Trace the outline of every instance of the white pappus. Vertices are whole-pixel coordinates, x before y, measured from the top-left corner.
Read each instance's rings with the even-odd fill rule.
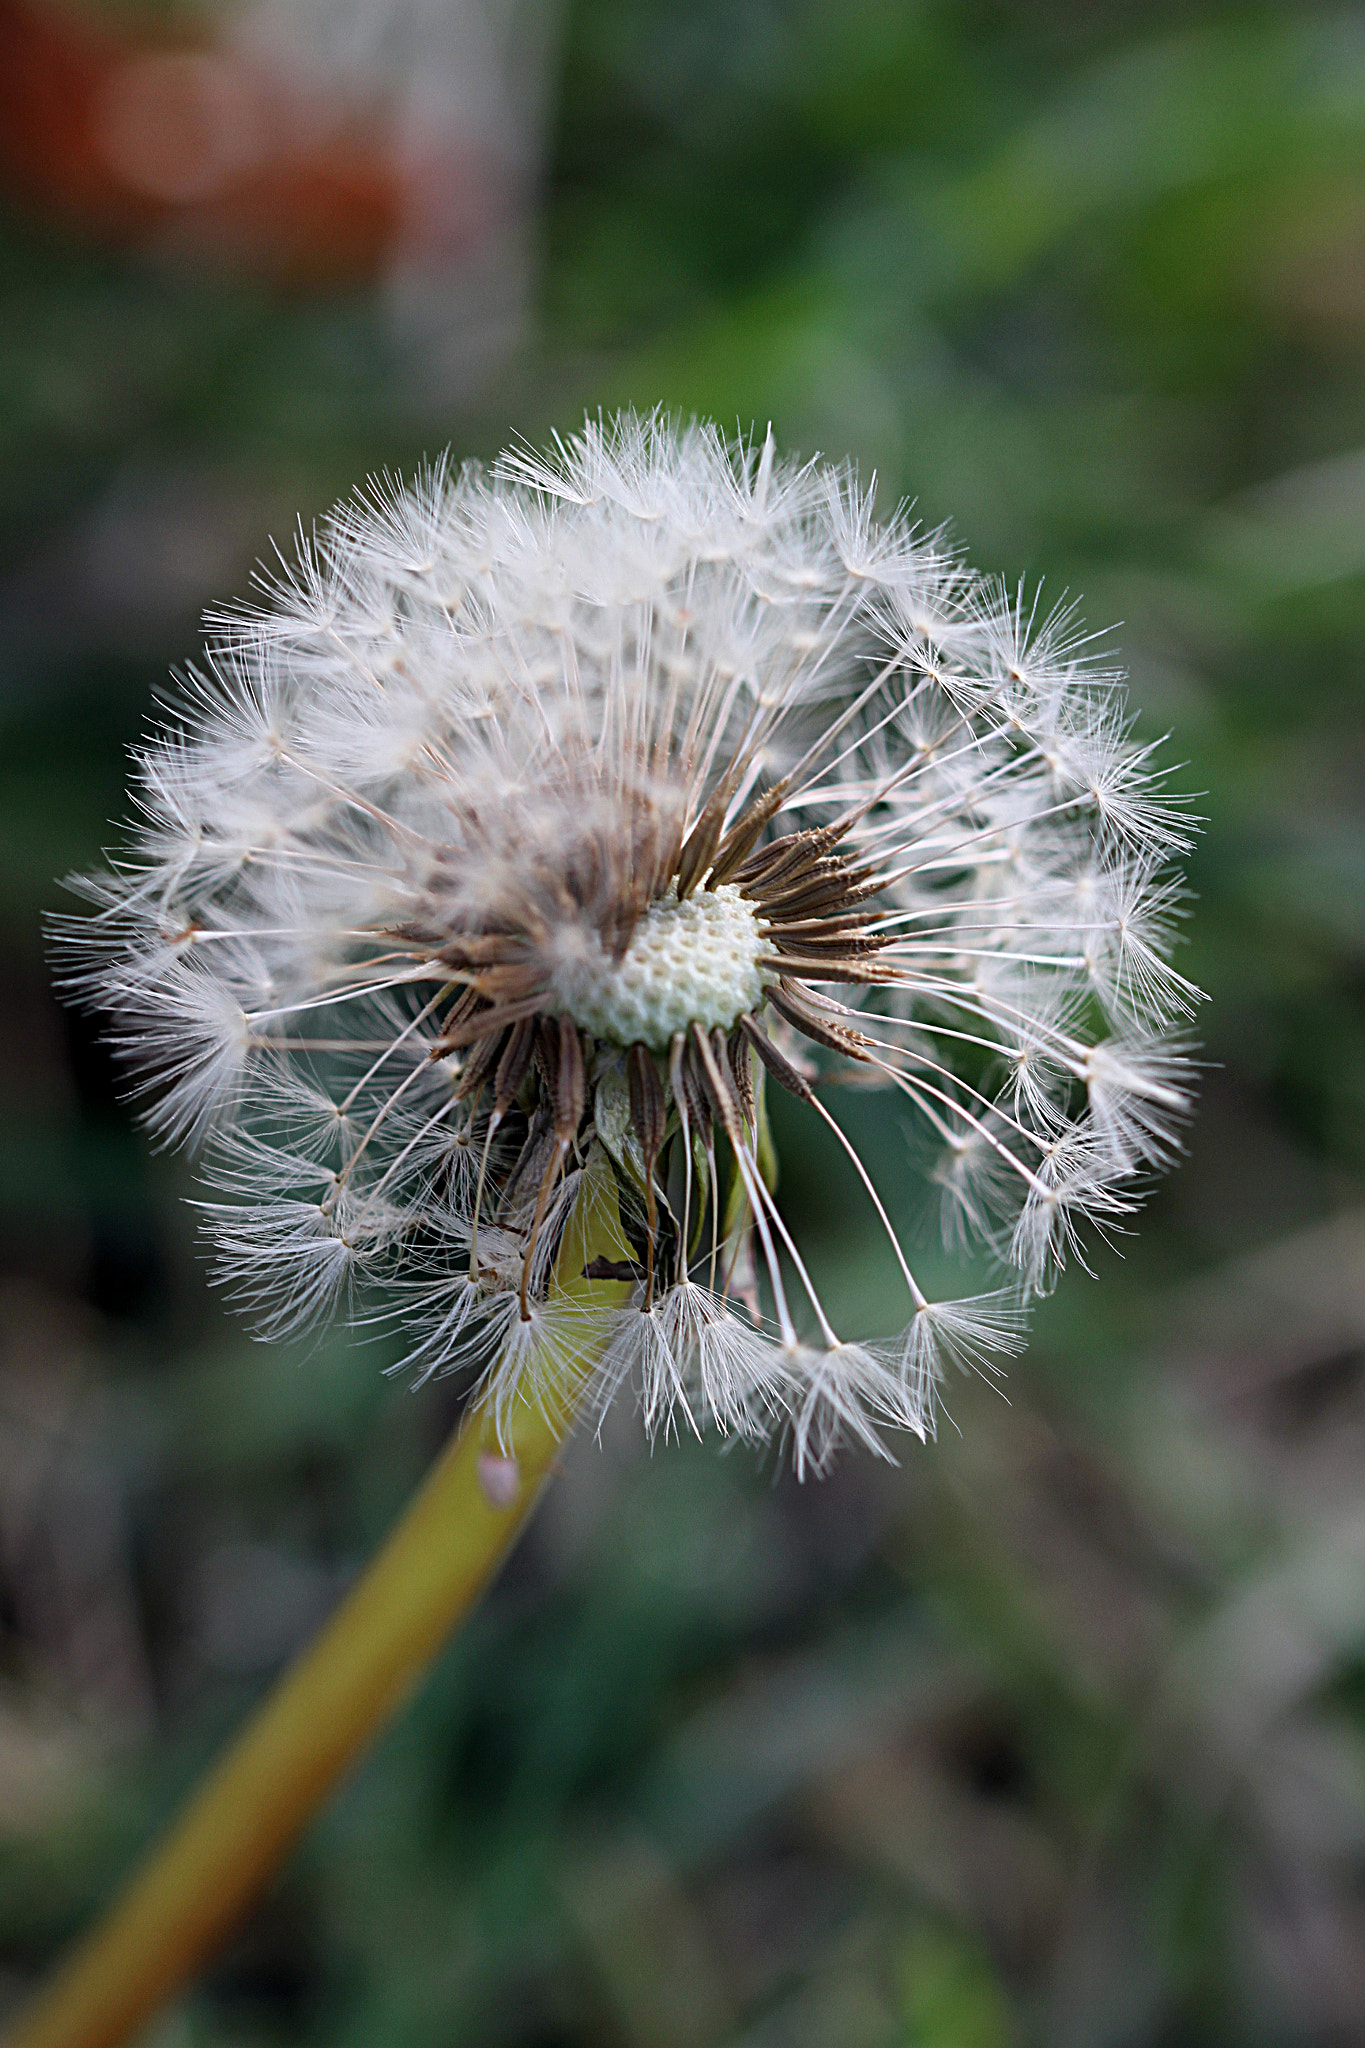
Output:
[[[900,515],[880,525],[850,471],[655,415],[592,423],[544,457],[518,447],[488,471],[437,465],[410,485],[383,480],[341,507],[253,606],[209,617],[207,649],[138,759],[139,826],[105,873],[78,882],[94,910],[59,922],[68,984],[109,1014],[160,1137],[202,1147],[221,1278],[266,1335],[371,1299],[409,1324],[420,1375],[473,1366],[503,1430],[554,1374],[593,1403],[633,1386],[647,1424],[786,1437],[802,1472],[885,1425],[929,1433],[946,1364],[985,1370],[1020,1347],[1026,1302],[1077,1249],[1079,1226],[1120,1224],[1143,1174],[1169,1161],[1188,1102],[1186,1020],[1198,993],[1169,964],[1190,822],[1129,728],[1121,685],[1064,612],[1042,621]],[[769,1187],[763,1086],[790,1089],[850,1153],[874,1225],[889,1235],[907,1298],[906,1327],[893,1341],[846,1342],[834,1331]],[[1005,1264],[1005,1284],[961,1302],[926,1300],[869,1173],[825,1102],[831,1082],[852,1075],[896,1092],[931,1150],[949,1235]],[[570,1211],[610,1195],[622,1218],[612,1307],[567,1303],[553,1276]]]

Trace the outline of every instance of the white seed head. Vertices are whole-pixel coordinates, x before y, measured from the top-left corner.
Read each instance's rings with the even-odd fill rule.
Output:
[[[487,471],[437,466],[409,486],[386,480],[342,507],[255,606],[210,618],[207,654],[138,764],[140,822],[109,872],[78,881],[91,914],[61,922],[70,986],[108,1013],[161,1136],[203,1148],[220,1277],[265,1333],[282,1333],[375,1296],[411,1329],[418,1374],[473,1368],[503,1430],[550,1377],[602,1399],[632,1383],[650,1429],[706,1426],[790,1442],[801,1470],[885,1426],[929,1433],[940,1373],[1017,1349],[1020,1302],[1132,1210],[1137,1178],[1170,1159],[1188,1098],[1185,1018],[1197,993],[1170,965],[1183,899],[1170,865],[1190,835],[1149,748],[1133,742],[1118,672],[1100,665],[1075,619],[975,577],[941,536],[878,520],[848,468],[781,461],[769,439],[730,445],[710,426],[623,415],[537,455],[521,448]],[[907,1329],[886,1344],[841,1341],[767,1184],[762,1086],[786,1087],[844,1144],[906,1284]],[[1002,1293],[929,1304],[864,1164],[827,1106],[829,1081],[850,1077],[895,1090],[954,1243],[1013,1268]],[[624,1218],[619,1250],[577,1295],[552,1279],[573,1217],[597,1202]]]

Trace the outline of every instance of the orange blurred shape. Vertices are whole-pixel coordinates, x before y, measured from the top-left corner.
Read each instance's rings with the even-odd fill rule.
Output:
[[[478,159],[447,143],[430,163],[403,168],[388,110],[378,94],[365,103],[307,92],[209,40],[149,29],[138,41],[42,0],[0,0],[0,179],[30,208],[99,236],[304,288],[362,282],[383,271],[403,227],[409,201],[435,178],[445,194],[443,252],[447,257],[478,241],[490,226],[488,178]]]

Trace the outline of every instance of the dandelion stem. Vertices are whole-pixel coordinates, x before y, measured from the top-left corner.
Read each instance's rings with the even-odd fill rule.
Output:
[[[111,1907],[20,2017],[4,2048],[118,2048],[191,1980],[262,1893],[324,1799],[396,1711],[494,1574],[528,1520],[577,1405],[571,1393],[557,1406],[525,1407],[517,1417],[515,1490],[507,1499],[509,1472],[500,1460],[496,1486],[485,1483],[479,1461],[497,1450],[489,1420],[477,1416],[452,1439],[372,1563],[326,1626],[215,1765]],[[561,1300],[610,1307],[629,1293],[620,1283],[588,1282],[582,1274],[594,1258],[629,1258],[613,1194],[602,1184],[576,1206],[557,1260],[555,1286]]]

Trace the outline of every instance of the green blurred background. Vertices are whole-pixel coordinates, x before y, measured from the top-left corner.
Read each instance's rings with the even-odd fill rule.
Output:
[[[1147,733],[1165,731],[1207,818],[1183,969],[1208,989],[1202,1105],[1188,1154],[1130,1238],[1063,1283],[1001,1395],[963,1381],[937,1446],[901,1445],[896,1469],[851,1454],[819,1485],[698,1445],[645,1447],[629,1413],[579,1444],[491,1600],[319,1824],[208,1980],[148,2037],[160,2048],[994,2048],[1356,2043],[1365,2038],[1365,799],[1365,11],[1265,4],[951,0],[267,0],[231,10],[0,2],[0,1204],[0,2011],[15,2000],[98,1901],[372,1549],[455,1417],[455,1391],[386,1380],[383,1349],[337,1337],[287,1357],[250,1343],[205,1286],[183,1162],[153,1156],[123,1107],[95,1030],[50,999],[40,923],[122,814],[125,753],[206,602],[243,591],[254,559],[371,470],[572,428],[586,409],[660,403],[841,457],[956,530],[978,565],[1079,597],[1093,625],[1115,622]],[[786,1200],[833,1309],[855,1331],[895,1320],[840,1158],[794,1114],[781,1129]],[[845,1105],[915,1228],[933,1229],[874,1101]]]

